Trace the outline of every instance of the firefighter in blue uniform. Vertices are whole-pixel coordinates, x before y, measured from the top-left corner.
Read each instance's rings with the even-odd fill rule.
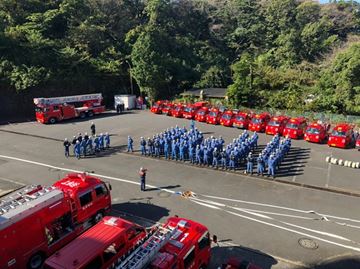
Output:
[[[166,159],[170,159],[169,149],[170,145],[168,140],[165,140],[164,145],[164,155]]]
[[[218,149],[215,147],[213,151],[213,156],[212,167],[218,169],[218,165],[219,153]]]
[[[98,138],[99,143],[99,147],[101,151],[102,150],[104,149],[104,137],[102,133],[101,132]]]
[[[273,176],[271,177],[275,178],[275,160],[274,155],[270,155],[270,158],[268,160],[268,176]]]
[[[247,167],[245,172],[244,172],[245,174],[250,173],[252,176],[253,172],[253,165],[254,159],[251,152],[250,152],[247,157]]]
[[[230,171],[232,168],[235,172],[235,167],[236,169],[235,165],[236,157],[234,151],[231,151],[229,158],[229,167]]]
[[[93,140],[91,136],[88,137],[90,138],[88,138],[86,147],[89,148],[89,153],[92,154],[93,154]]]
[[[86,149],[87,141],[85,139],[81,139],[83,140],[80,142],[80,149],[81,153],[85,158],[86,154]]]
[[[106,148],[109,148],[110,146],[110,136],[108,132],[106,132],[105,137]]]
[[[263,176],[264,170],[264,160],[262,154],[260,153],[257,159],[257,174]]]
[[[227,154],[225,149],[223,149],[220,155],[221,159],[221,163],[222,169],[227,169]]]
[[[202,155],[202,151],[200,147],[200,145],[197,145],[195,153],[196,155],[196,163],[197,165],[201,165],[202,164],[202,160],[201,155]]]
[[[133,152],[133,140],[129,134],[127,141],[127,152],[131,152],[129,151]]]
[[[79,139],[78,141],[77,139],[75,146],[75,155],[77,159],[80,159],[81,150],[80,145]]]
[[[144,138],[142,137],[141,136],[140,145],[141,155],[145,155],[145,157],[147,153],[146,150],[146,142]]]
[[[98,136],[96,134],[94,140],[95,148],[95,152],[99,152],[100,150],[100,140]]]

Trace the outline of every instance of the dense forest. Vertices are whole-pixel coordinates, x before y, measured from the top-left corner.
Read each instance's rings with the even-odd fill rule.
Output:
[[[187,89],[209,87],[228,87],[229,102],[234,106],[269,107],[283,109],[322,111],[360,115],[360,4],[350,1],[333,1],[320,5],[317,1],[285,0],[146,0],[0,0],[0,90],[13,98],[35,94],[45,96],[91,92],[103,92],[109,96],[117,91],[127,92],[130,87],[130,78],[133,78],[135,90],[147,93],[153,99],[171,97]]]

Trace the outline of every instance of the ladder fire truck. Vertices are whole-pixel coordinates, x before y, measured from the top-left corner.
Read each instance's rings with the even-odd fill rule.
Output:
[[[110,192],[111,186],[107,186],[104,182],[97,178],[84,174],[70,174],[64,178],[56,182],[52,186],[30,185],[0,198],[0,268],[20,268],[37,269],[41,267],[46,257],[52,254],[101,219],[104,214],[110,210],[111,202]]]
[[[100,234],[100,230],[96,232],[96,239],[92,236],[87,237],[87,241],[93,241],[91,244],[98,247],[92,249],[100,249],[100,251],[95,251],[90,255],[85,255],[81,246],[83,243],[80,237],[67,246],[60,250],[58,255],[55,254],[46,261],[45,265],[45,269],[89,269],[93,268],[102,269],[108,268],[113,269],[141,269],[145,268],[162,269],[168,269],[173,268],[182,269],[193,268],[195,269],[204,268],[209,264],[210,258],[210,245],[211,243],[209,233],[206,227],[193,221],[175,217],[170,217],[165,225],[157,225],[151,228],[147,234],[143,233],[139,233],[138,241],[132,244],[131,248],[127,248],[125,253],[122,251],[129,242],[123,242],[123,246],[112,258],[113,261],[109,264],[107,259],[108,241],[99,238],[106,238],[111,234],[115,233],[118,224],[111,230],[103,228],[103,234]],[[80,263],[74,263],[73,261],[85,256],[88,261],[86,264]],[[116,220],[111,222],[119,222],[116,217],[106,218],[103,222],[109,221],[114,218]],[[98,228],[95,226],[86,232],[89,235]],[[115,253],[117,248],[115,243]]]
[[[78,117],[85,118],[86,116],[91,117],[95,114],[101,113],[105,111],[105,106],[101,104],[103,99],[101,93],[92,94],[69,96],[58,97],[48,98],[34,98],[33,100],[35,105],[36,117],[37,121],[41,123],[49,123],[53,124],[59,121]]]

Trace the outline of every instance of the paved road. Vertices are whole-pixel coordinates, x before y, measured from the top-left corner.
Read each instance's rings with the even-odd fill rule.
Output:
[[[141,135],[147,137],[170,126],[190,124],[185,120],[153,115],[147,112],[135,112],[122,115],[108,114],[101,118],[94,119],[98,132],[110,132],[113,147],[97,157],[78,160],[73,158],[65,159],[61,142],[64,137],[71,138],[75,133],[89,131],[90,121],[73,121],[55,125],[42,125],[34,122],[0,126],[0,190],[19,186],[13,182],[25,183],[48,184],[55,181],[70,171],[92,171],[113,185],[113,192],[114,213],[127,216],[143,224],[164,220],[167,216],[176,214],[199,221],[208,226],[211,232],[218,235],[221,243],[213,248],[215,260],[212,264],[219,263],[227,256],[235,254],[243,256],[267,268],[299,268],[303,266],[316,268],[359,268],[360,238],[360,216],[358,204],[360,198],[249,177],[243,175],[190,166],[182,163],[140,157],[140,155],[121,153],[129,133],[137,143]],[[328,154],[353,160],[359,157],[357,150],[342,150],[329,148],[325,145],[309,144],[303,141],[294,141],[292,151],[281,172],[281,180],[325,187],[346,189],[348,191],[360,191],[359,170],[335,166],[330,166],[323,161]],[[198,128],[207,135],[223,136],[227,142],[238,136],[239,131],[235,129],[197,123]],[[137,171],[141,165],[149,169],[148,180],[149,190],[143,193],[139,191]],[[197,195],[190,199],[182,198],[177,192],[192,190]],[[264,144],[272,138],[261,134],[259,144]]]

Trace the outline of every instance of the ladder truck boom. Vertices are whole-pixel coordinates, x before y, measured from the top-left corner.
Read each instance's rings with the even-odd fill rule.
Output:
[[[102,98],[102,94],[100,93],[96,93],[94,94],[79,95],[69,96],[58,97],[48,98],[34,98],[33,100],[35,105],[53,105],[67,103],[78,102],[82,102],[92,100],[101,100]]]

